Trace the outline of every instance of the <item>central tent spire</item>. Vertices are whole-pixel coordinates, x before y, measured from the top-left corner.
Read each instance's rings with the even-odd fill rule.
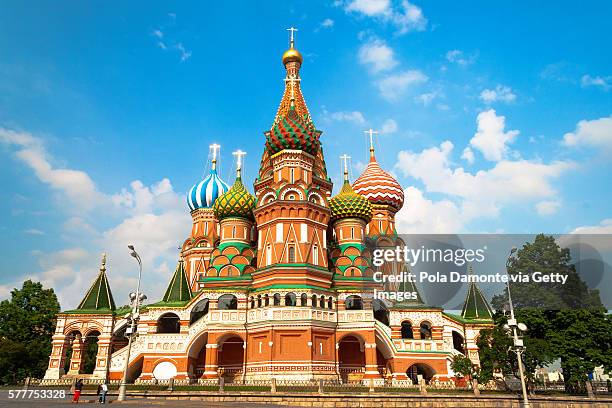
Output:
[[[286,71],[284,92],[280,104],[270,131],[266,132],[266,143],[269,153],[274,154],[285,149],[302,150],[314,155],[318,152],[320,147],[319,138],[321,132],[317,130],[313,122],[301,90],[300,69],[304,59],[301,54],[295,47],[295,36],[296,28],[292,27],[286,30],[290,31],[289,48],[282,56],[282,61]]]

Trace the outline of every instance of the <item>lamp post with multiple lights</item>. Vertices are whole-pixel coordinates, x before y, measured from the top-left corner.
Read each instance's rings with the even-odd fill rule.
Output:
[[[510,289],[510,279],[507,280],[507,288],[510,313],[510,318],[504,328],[507,332],[511,333],[513,340],[514,347],[517,357],[519,371],[523,397],[522,406],[524,408],[530,408],[531,406],[528,398],[525,377],[522,358],[522,355],[525,349],[523,339],[519,337],[519,332],[523,332],[527,331],[527,326],[523,323],[518,323],[515,317],[513,304]],[[512,259],[518,248],[513,247],[507,260],[506,265],[506,272],[509,276],[508,270]]]
[[[133,245],[128,245],[128,247],[131,251],[130,255],[137,260],[139,267],[138,279],[136,292],[129,293],[130,303],[132,307],[131,311],[125,317],[129,322],[129,326],[126,330],[126,336],[128,337],[127,354],[125,359],[123,375],[119,389],[118,401],[124,401],[126,396],[127,376],[132,344],[134,337],[137,336],[136,330],[139,317],[140,306],[147,298],[140,290],[142,270],[142,262],[140,256],[135,250]]]

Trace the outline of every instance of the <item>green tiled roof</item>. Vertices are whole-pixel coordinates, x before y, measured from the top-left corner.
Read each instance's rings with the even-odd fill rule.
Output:
[[[168,303],[185,302],[191,300],[192,296],[184,267],[184,263],[182,259],[178,263],[177,267],[165,293],[162,302]]]
[[[465,302],[462,310],[461,317],[468,319],[491,319],[493,314],[492,310],[483,294],[475,282],[470,282],[467,293]],[[471,266],[469,268],[469,274],[473,273]]]
[[[99,311],[112,311],[116,309],[115,304],[106,275],[106,257],[104,255],[98,276],[78,306],[76,311],[88,312],[95,313]]]

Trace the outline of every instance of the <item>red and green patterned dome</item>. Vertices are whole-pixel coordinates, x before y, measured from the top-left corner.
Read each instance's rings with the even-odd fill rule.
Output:
[[[252,210],[254,209],[256,200],[254,196],[250,193],[248,191],[243,184],[239,175],[233,185],[229,190],[217,198],[213,206],[213,211],[217,219],[221,219],[229,217],[253,218]]]
[[[371,220],[373,211],[372,204],[363,196],[354,192],[350,184],[346,178],[340,193],[330,199],[331,217],[332,221],[344,218],[361,218],[367,223]]]
[[[291,105],[287,114],[277,118],[270,131],[266,132],[266,147],[271,155],[283,150],[288,149],[305,151],[313,155],[317,153],[320,148],[320,143],[319,138],[322,132],[317,130],[307,114],[300,116],[297,111],[295,105]]]

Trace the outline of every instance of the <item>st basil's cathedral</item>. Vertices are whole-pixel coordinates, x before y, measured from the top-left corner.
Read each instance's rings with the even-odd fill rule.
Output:
[[[398,182],[378,164],[372,143],[368,166],[351,185],[345,165],[343,185],[334,196],[321,144],[321,131],[316,128],[302,93],[300,71],[304,59],[292,42],[281,58],[286,71],[284,92],[271,128],[265,132],[265,146],[252,194],[243,181],[240,150],[236,153],[238,164],[235,180],[231,186],[219,177],[217,166],[219,147],[213,144],[210,175],[194,185],[186,196],[193,223],[190,235],[181,246],[178,263],[161,300],[141,307],[128,364],[127,380],[141,383],[168,379],[202,381],[223,378],[227,381],[262,379],[300,380],[327,379],[350,381],[453,381],[455,375],[449,367],[454,355],[463,354],[479,365],[476,341],[481,329],[491,327],[491,308],[476,284],[470,283],[461,315],[448,313],[441,308],[425,304],[414,283],[399,283],[398,291],[416,293],[413,299],[392,303],[375,298],[374,292],[385,288],[373,278],[372,249],[376,247],[404,245],[395,228],[395,215],[404,205],[404,191]],[[98,276],[76,309],[59,313],[45,382],[66,378],[121,379],[127,356],[126,330],[129,326],[129,307],[116,308],[103,259]],[[401,264],[400,273],[408,270]]]

